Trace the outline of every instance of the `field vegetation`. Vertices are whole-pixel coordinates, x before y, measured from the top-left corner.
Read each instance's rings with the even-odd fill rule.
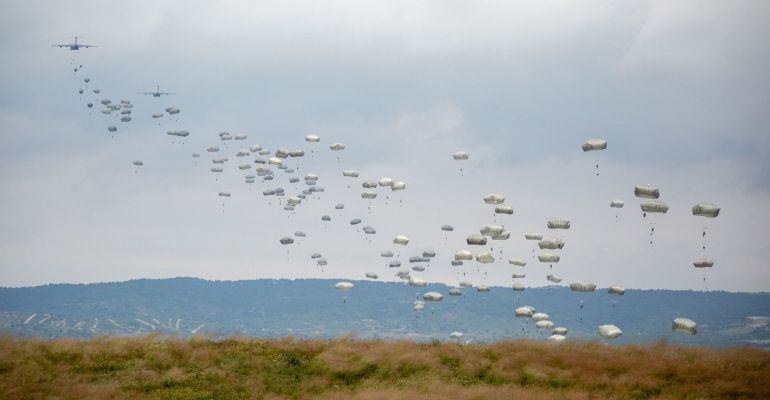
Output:
[[[142,399],[301,399],[308,398],[341,399],[571,399],[649,399],[770,398],[770,351],[752,348],[715,348],[681,347],[660,342],[648,345],[611,346],[596,342],[566,342],[560,345],[521,340],[467,345],[449,342],[367,341],[350,339],[318,340],[232,338],[224,340],[211,340],[207,338],[178,339],[164,336],[105,337],[85,341],[72,339],[38,340],[11,338],[0,339],[0,397],[6,399],[81,399],[85,398]]]

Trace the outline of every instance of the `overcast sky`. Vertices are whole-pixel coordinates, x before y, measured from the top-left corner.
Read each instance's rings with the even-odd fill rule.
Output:
[[[564,238],[567,243],[552,271],[566,279],[637,288],[749,291],[769,291],[770,177],[770,3],[763,1],[621,1],[539,2],[482,1],[200,2],[179,1],[59,2],[25,0],[0,2],[0,286],[191,276],[216,279],[325,277],[359,279],[369,270],[388,280],[396,279],[379,252],[392,249],[405,258],[429,248],[439,253],[421,277],[456,285],[458,277],[489,285],[510,285],[512,272],[526,272],[526,285],[544,286],[548,265],[533,260],[533,244],[522,239],[525,231]],[[261,193],[264,188],[285,187],[289,196],[304,189],[280,171],[272,183],[245,184],[235,156],[241,143],[221,144],[218,131],[248,134],[246,144],[307,149],[306,157],[287,161],[299,175],[315,171],[327,192],[307,200],[291,215]],[[490,241],[499,260],[489,265],[448,266],[454,251],[468,248],[464,237],[495,221],[513,232],[510,241]],[[659,187],[670,212],[643,218],[632,187],[648,183]],[[379,197],[370,203],[360,198],[361,182],[385,176],[406,181],[408,190],[395,193],[379,189]],[[101,98],[134,102],[133,122],[122,124],[99,113]],[[492,191],[505,195],[515,214],[495,217],[481,198]],[[206,147],[218,144],[231,160],[217,182]],[[716,220],[691,216],[691,206],[706,201],[723,207]],[[75,52],[49,46],[68,42],[75,33],[98,47]],[[583,154],[579,144],[592,137],[608,139],[607,151]],[[564,215],[573,222],[570,231],[547,231],[546,219]],[[150,115],[171,105],[182,109],[178,119],[153,120]],[[303,229],[308,236],[291,246],[281,246],[277,239]],[[158,86],[177,95],[156,99],[136,94]],[[180,145],[164,133],[171,128],[191,131]],[[691,262],[698,258],[713,258],[715,268],[696,271]],[[390,242],[400,233],[413,239],[407,247],[398,249]],[[320,251],[330,264],[322,271],[309,256]],[[466,150],[472,158],[462,164],[451,159],[452,152]],[[376,236],[366,239],[359,228],[365,224],[377,228]],[[327,148],[333,142],[344,142],[348,148],[337,155]],[[308,144],[302,139],[310,132],[322,136],[321,144]],[[342,169],[360,170],[360,179],[342,178]],[[513,256],[530,262],[524,269],[507,264]],[[627,202],[620,211],[608,207],[614,197]],[[456,227],[448,236],[438,228],[447,223]],[[120,127],[114,138],[106,132],[108,124]],[[337,202],[347,205],[343,213],[332,209]],[[352,218],[363,218],[363,225],[349,226]],[[223,204],[219,190],[233,193]],[[322,214],[332,215],[332,223],[322,224]],[[143,168],[132,167],[132,160],[144,160]],[[705,252],[700,232],[707,227]],[[593,173],[599,158],[601,175]],[[651,223],[656,229],[650,246]]]

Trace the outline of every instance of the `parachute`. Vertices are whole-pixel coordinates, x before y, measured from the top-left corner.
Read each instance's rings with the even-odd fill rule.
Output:
[[[550,253],[545,253],[538,255],[538,259],[540,262],[547,263],[558,263],[560,259],[559,255],[555,255]]]
[[[133,165],[136,166],[143,166],[143,161],[139,160],[135,160],[137,161],[133,161]]]
[[[547,280],[552,282],[555,283],[560,283],[562,280],[563,279],[553,274],[548,274],[546,277]]]
[[[333,151],[340,151],[345,149],[345,144],[339,143],[332,143],[334,144],[330,145],[330,149]]]
[[[537,321],[535,324],[538,329],[551,329],[555,325],[552,321],[544,320],[540,320],[542,321]]]
[[[570,227],[570,221],[563,217],[555,217],[550,219],[549,219],[547,223],[547,227],[550,229],[569,229]]]
[[[695,268],[709,268],[713,267],[714,263],[712,260],[706,259],[699,259],[695,261],[694,260],[693,264]]]
[[[522,284],[516,283],[512,285],[512,290],[515,291],[523,291],[525,290],[525,286]]]
[[[310,142],[318,142],[320,141],[320,137],[318,135],[312,134],[310,134],[305,137],[305,141]]]
[[[584,152],[592,151],[605,150],[607,147],[607,141],[602,139],[589,139],[580,146]],[[596,164],[596,175],[599,176],[599,162],[597,159]]]
[[[217,194],[221,197],[231,197],[231,196],[230,192],[220,192]]]
[[[391,261],[388,266],[390,267],[388,268],[397,268],[401,267],[402,263],[399,261]]]
[[[530,306],[523,306],[518,308],[515,311],[515,316],[518,317],[532,317],[536,309]]]
[[[379,254],[383,257],[388,258],[395,256],[393,255],[395,254],[391,251],[384,251]]]
[[[602,139],[589,139],[581,145],[583,151],[585,152],[589,151],[604,150],[607,148],[607,141]]]
[[[543,239],[543,235],[538,233],[528,233],[524,235],[526,240],[538,240],[538,241]]]
[[[523,273],[513,273],[512,276],[513,279],[520,279],[525,278],[525,274]]]
[[[621,200],[617,199],[613,199],[610,203],[610,207],[613,208],[623,208],[624,204],[625,203]]]
[[[428,292],[424,294],[423,295],[423,299],[427,301],[440,301],[443,299],[443,295],[437,292]]]
[[[359,172],[354,170],[343,170],[342,173],[344,177],[357,177],[359,176]]]
[[[492,193],[483,197],[483,201],[487,204],[493,204],[495,205],[504,203],[505,199],[505,197],[499,194]]]
[[[393,179],[389,177],[382,177],[378,182],[379,186],[381,187],[392,186],[393,182]]]
[[[453,339],[460,339],[465,335],[461,332],[451,332],[449,335],[450,338]]]
[[[412,277],[409,278],[408,285],[414,287],[423,287],[427,286],[428,282],[426,280],[412,276]]]
[[[709,203],[698,203],[692,207],[692,214],[695,216],[701,216],[709,218],[715,218],[719,215],[721,208],[713,204]]]
[[[622,335],[622,331],[616,326],[607,324],[609,325],[602,325],[598,327],[598,332],[601,337],[608,340],[614,339]]]
[[[480,231],[481,234],[485,236],[496,236],[502,234],[504,230],[504,228],[500,226],[496,225],[486,224]]]
[[[483,236],[479,234],[472,234],[466,238],[466,241],[468,245],[477,245],[481,246],[486,245],[487,241],[486,237]]]
[[[533,320],[538,321],[546,320],[550,319],[549,315],[545,313],[539,312],[534,314],[533,313],[532,318]]]
[[[512,215],[513,213],[513,208],[510,206],[504,204],[500,204],[495,207],[495,213],[498,214],[507,214]]]
[[[565,242],[561,239],[553,237],[555,238],[544,239],[538,242],[539,249],[563,249]]]
[[[651,202],[646,202],[639,205],[644,213],[661,213],[665,214],[669,210],[669,206],[665,203],[661,201],[649,201]]]
[[[409,242],[409,238],[405,236],[401,235],[398,236],[397,236],[393,239],[393,243],[396,244],[406,246]]]
[[[570,287],[569,285],[571,291],[580,292],[594,292],[596,288],[596,284],[578,281],[570,284]]]
[[[554,334],[545,339],[548,341],[548,342],[557,344],[562,342],[566,340],[566,337],[562,335]]]
[[[340,282],[336,284],[335,285],[335,289],[341,291],[349,291],[353,289],[354,285],[353,283],[347,282]]]
[[[524,267],[522,266],[526,266],[527,263],[524,261],[520,259],[519,259],[514,258],[509,260],[509,264]]]
[[[442,231],[450,231],[450,232],[454,230],[453,226],[449,225],[443,225],[441,228]]]
[[[462,290],[459,288],[451,288],[448,292],[449,295],[452,296],[461,296],[462,294]]]
[[[678,318],[674,318],[672,322],[672,330],[679,333],[685,333],[693,335],[697,334],[697,324],[692,320],[685,318],[680,317]]]
[[[492,240],[506,240],[510,238],[511,232],[508,230],[503,230],[501,233],[494,235],[491,236]]]
[[[552,330],[552,334],[556,335],[560,335],[564,336],[568,333],[568,329],[564,327],[557,327]]]
[[[356,225],[361,223],[362,222],[361,219],[357,218],[350,220],[350,225]]]
[[[459,151],[452,154],[453,159],[458,161],[467,160],[469,159],[469,155],[467,152],[461,151]]]
[[[284,237],[280,239],[279,238],[279,242],[283,245],[286,245],[294,243],[294,239],[290,237]]]
[[[485,253],[480,253],[476,255],[476,261],[483,264],[493,263],[495,261],[494,258],[490,252],[483,252]]]
[[[658,199],[660,196],[660,192],[658,188],[647,185],[639,185],[634,187],[634,195],[639,198]]]
[[[622,295],[625,293],[625,289],[621,287],[613,286],[608,288],[608,292],[609,294],[618,295]]]
[[[361,197],[364,199],[373,199],[377,197],[377,192],[369,191],[365,191],[361,193]]]
[[[489,292],[490,290],[490,288],[488,286],[484,285],[480,285],[476,287],[478,293],[479,292]]]
[[[366,278],[370,279],[374,279],[374,280],[378,279],[378,275],[376,273],[370,272],[366,272],[368,273],[365,273]]]

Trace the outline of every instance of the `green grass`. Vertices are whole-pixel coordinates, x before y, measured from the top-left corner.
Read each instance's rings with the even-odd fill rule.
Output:
[[[79,399],[86,398],[143,399],[297,399],[304,398],[375,399],[408,398],[444,399],[511,398],[536,399],[630,398],[635,399],[770,398],[770,352],[751,348],[716,349],[672,346],[668,344],[608,346],[595,342],[574,342],[557,345],[522,340],[470,345],[389,341],[262,339],[235,338],[215,341],[204,338],[178,339],[160,336],[132,338],[102,337],[86,341],[63,339],[49,341],[0,338],[0,399]]]

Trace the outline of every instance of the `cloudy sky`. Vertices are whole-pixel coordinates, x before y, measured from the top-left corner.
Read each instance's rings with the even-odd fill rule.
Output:
[[[191,276],[216,279],[325,277],[359,279],[369,270],[388,280],[396,279],[378,253],[392,248],[404,258],[430,248],[439,256],[420,277],[453,284],[461,278],[489,285],[510,285],[512,272],[525,272],[527,285],[543,286],[549,266],[533,260],[533,243],[523,240],[524,231],[565,238],[567,244],[552,271],[566,279],[637,288],[749,291],[770,291],[770,216],[770,74],[770,3],[763,1],[621,1],[540,2],[478,1],[201,2],[177,1],[88,2],[10,1],[0,4],[0,286]],[[241,143],[221,144],[218,131],[248,134],[246,144],[307,149],[306,157],[288,162],[300,175],[316,172],[327,192],[307,200],[291,215],[261,193],[264,188],[284,187],[289,195],[303,190],[278,171],[275,181],[245,184],[235,156]],[[511,240],[492,243],[498,262],[484,266],[449,267],[454,251],[467,248],[464,237],[495,221],[513,232]],[[671,211],[643,218],[632,187],[647,183],[658,186]],[[361,182],[385,176],[407,181],[406,192],[382,191],[371,204],[360,198]],[[134,102],[133,122],[122,124],[99,113],[100,98]],[[493,191],[505,195],[515,215],[496,217],[480,198]],[[218,144],[231,160],[218,181],[210,171],[211,157],[203,149]],[[723,212],[714,220],[691,216],[690,207],[701,201],[717,203]],[[49,45],[68,42],[74,34],[99,47],[75,53]],[[608,139],[609,149],[600,153],[583,153],[579,144],[593,136]],[[570,231],[547,232],[546,219],[563,215],[573,221]],[[182,109],[178,119],[153,120],[150,115],[171,105]],[[136,94],[158,85],[177,95],[156,99]],[[278,239],[301,229],[309,235],[292,246],[280,246]],[[378,231],[366,239],[351,219],[359,217]],[[165,134],[168,129],[189,129],[190,137],[180,144]],[[715,267],[705,271],[692,268],[693,259],[713,258]],[[408,247],[396,249],[390,241],[400,233],[412,239]],[[320,251],[330,264],[322,271],[308,256]],[[471,160],[459,164],[449,156],[458,149],[470,152]],[[342,169],[359,169],[361,179],[342,178]],[[337,155],[327,148],[333,142],[345,142],[347,149]],[[523,269],[507,264],[511,256],[530,261]],[[612,198],[624,199],[626,207],[618,211],[608,207]],[[304,143],[305,134],[320,134],[320,144]],[[447,236],[438,228],[445,223],[457,228]],[[107,125],[119,126],[117,135],[108,135]],[[223,201],[218,191],[231,191],[232,197]],[[322,214],[332,215],[332,223],[322,224]],[[337,202],[347,205],[341,213],[332,208]],[[132,160],[144,160],[143,168],[133,168]],[[598,158],[601,175],[593,173]]]

